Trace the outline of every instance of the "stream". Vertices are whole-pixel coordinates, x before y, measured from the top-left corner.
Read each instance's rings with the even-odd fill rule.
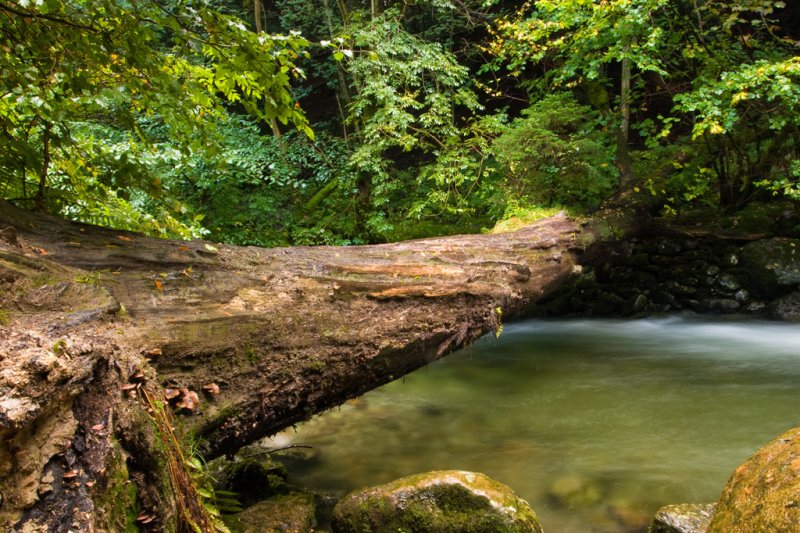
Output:
[[[383,483],[409,474],[438,469],[478,470],[510,486],[533,507],[547,533],[644,531],[655,511],[665,504],[715,501],[732,471],[760,446],[800,422],[800,326],[741,320],[706,320],[676,317],[638,320],[595,320],[527,321],[507,326],[499,339],[487,335],[476,344],[271,439],[264,446],[308,445],[302,459],[289,462],[292,482],[340,496],[355,488]]]

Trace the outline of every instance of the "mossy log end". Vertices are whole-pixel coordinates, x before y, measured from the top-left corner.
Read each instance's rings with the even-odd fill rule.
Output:
[[[27,212],[0,202],[0,493],[0,528],[68,530],[121,529],[133,518],[104,499],[110,494],[128,494],[125,484],[137,485],[137,508],[158,510],[153,526],[169,530],[170,508],[154,447],[158,440],[140,402],[144,388],[160,398],[166,388],[180,392],[176,426],[198,439],[205,458],[220,456],[406,374],[498,328],[502,321],[521,316],[540,298],[572,275],[583,249],[607,235],[596,226],[560,214],[513,233],[459,236],[360,247],[302,247],[267,249],[157,239],[75,223]]]

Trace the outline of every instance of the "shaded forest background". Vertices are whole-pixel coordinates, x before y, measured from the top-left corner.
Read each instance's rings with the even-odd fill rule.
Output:
[[[729,213],[756,205],[791,211],[800,197],[800,7],[780,1],[633,0],[516,2],[493,0],[212,0],[143,0],[129,3],[112,0],[1,0],[0,5],[0,195],[14,204],[81,221],[162,236],[203,237],[228,243],[267,246],[303,244],[359,244],[482,230],[513,216],[526,221],[562,209],[590,211],[623,189],[624,201],[648,201],[664,216]]]

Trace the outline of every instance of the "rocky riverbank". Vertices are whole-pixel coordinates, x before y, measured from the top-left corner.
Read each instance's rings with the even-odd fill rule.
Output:
[[[575,283],[567,285],[540,302],[537,312],[545,316],[637,317],[678,312],[740,314],[800,322],[800,238],[773,237],[750,241],[742,238],[706,236],[662,236],[638,237],[618,243],[605,244],[584,267]]]

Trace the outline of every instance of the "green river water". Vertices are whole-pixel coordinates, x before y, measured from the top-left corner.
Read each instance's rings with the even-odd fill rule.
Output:
[[[478,470],[510,486],[535,509],[547,533],[642,531],[659,506],[676,503],[715,501],[732,470],[764,443],[800,422],[800,326],[752,321],[697,321],[681,317],[632,321],[593,320],[529,321],[507,326],[500,339],[487,337],[470,347],[310,421],[263,444],[270,447],[298,444],[313,446],[308,459],[291,465],[292,482],[339,495],[355,488],[383,483],[406,475],[436,469]]]

